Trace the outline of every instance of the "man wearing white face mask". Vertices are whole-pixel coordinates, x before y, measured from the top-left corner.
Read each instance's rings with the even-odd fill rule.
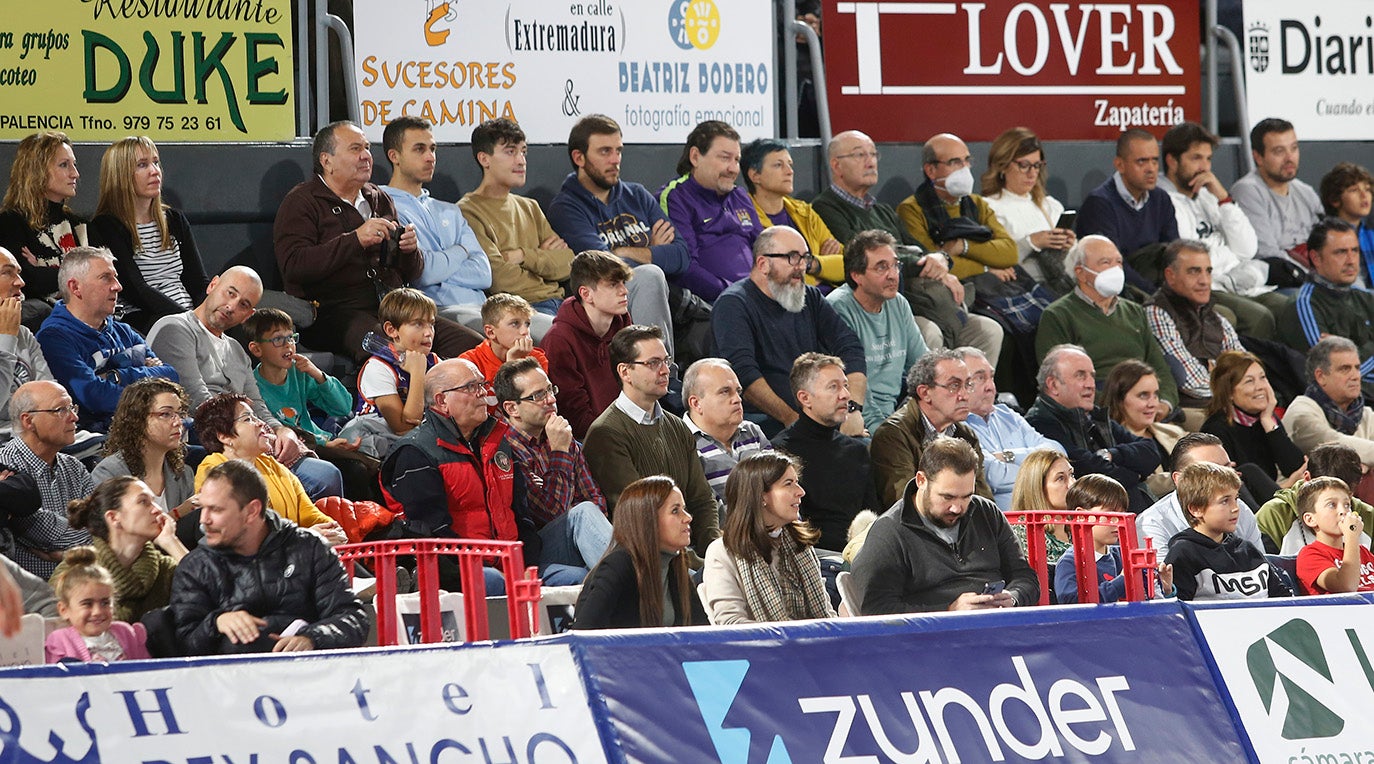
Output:
[[[956,136],[947,133],[933,136],[923,145],[923,169],[925,180],[912,195],[897,206],[897,213],[910,235],[925,249],[943,251],[953,259],[952,273],[962,280],[989,271],[1006,274],[1003,280],[1014,278],[1010,269],[1018,263],[1017,245],[998,221],[992,209],[981,196],[973,194],[974,182],[969,151],[965,143]]]
[[[1106,377],[1118,362],[1130,358],[1143,360],[1156,370],[1162,407],[1156,418],[1165,419],[1178,404],[1178,394],[1174,376],[1150,327],[1143,306],[1119,298],[1126,283],[1122,255],[1110,239],[1100,235],[1088,235],[1078,240],[1065,256],[1065,269],[1074,274],[1077,284],[1073,292],[1052,303],[1043,313],[1036,335],[1037,356],[1043,359],[1051,348],[1066,343],[1082,346],[1093,361],[1099,390]]]

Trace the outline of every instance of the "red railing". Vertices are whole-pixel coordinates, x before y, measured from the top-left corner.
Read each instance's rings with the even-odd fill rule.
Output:
[[[420,600],[421,641],[427,643],[442,642],[442,630],[438,595],[439,589],[438,556],[456,556],[462,588],[467,641],[486,640],[490,634],[482,569],[485,561],[495,558],[505,578],[510,636],[515,639],[528,637],[538,631],[538,605],[541,595],[541,584],[536,567],[525,568],[522,542],[454,539],[410,539],[346,544],[334,547],[350,576],[354,576],[354,563],[360,561],[369,567],[376,577],[374,602],[377,618],[378,645],[388,646],[397,644],[396,571],[398,557],[414,557],[416,562],[416,582]]]
[[[1008,521],[1026,528],[1028,561],[1038,575],[1047,575],[1048,565],[1044,527],[1055,524],[1067,526],[1073,543],[1075,570],[1080,603],[1097,603],[1099,599],[1095,549],[1091,529],[1098,525],[1112,525],[1118,529],[1123,568],[1122,575],[1126,576],[1125,601],[1141,601],[1153,598],[1157,580],[1156,553],[1148,537],[1143,548],[1139,545],[1136,535],[1136,515],[1128,513],[1048,512],[1025,511],[1005,513]],[[1040,605],[1049,604],[1049,585],[1040,586]]]

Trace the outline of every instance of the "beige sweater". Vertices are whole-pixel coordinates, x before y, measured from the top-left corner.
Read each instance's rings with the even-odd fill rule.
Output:
[[[459,207],[490,260],[492,273],[491,293],[506,292],[518,295],[533,303],[564,296],[558,282],[568,278],[574,254],[571,249],[539,249],[540,245],[555,234],[536,201],[509,193],[504,199],[495,199],[470,192],[459,201]],[[509,263],[502,253],[516,249],[523,250],[523,261],[518,264]]]
[[[1331,427],[1318,403],[1305,395],[1300,395],[1292,401],[1283,417],[1282,422],[1294,444],[1305,453],[1324,443],[1336,442],[1354,449],[1366,466],[1374,466],[1374,410],[1365,406],[1363,416],[1354,435],[1345,435]]]

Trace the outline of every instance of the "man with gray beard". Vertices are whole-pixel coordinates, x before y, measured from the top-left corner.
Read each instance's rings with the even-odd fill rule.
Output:
[[[743,386],[747,413],[766,415],[769,420],[760,424],[769,436],[797,420],[799,413],[788,381],[794,361],[805,352],[819,352],[837,356],[844,362],[852,396],[850,413],[840,431],[847,435],[861,435],[864,431],[861,402],[866,394],[865,352],[859,339],[816,288],[804,284],[807,262],[812,256],[802,235],[790,226],[774,226],[763,231],[754,243],[752,267],[748,277],[728,286],[718,297],[712,312],[712,327],[718,355],[729,361]]]

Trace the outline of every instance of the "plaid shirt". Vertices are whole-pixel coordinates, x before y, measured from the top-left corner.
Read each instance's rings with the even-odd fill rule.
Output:
[[[36,482],[42,498],[42,509],[27,517],[14,518],[12,525],[16,536],[4,539],[7,552],[21,567],[45,580],[50,578],[57,564],[40,557],[29,550],[60,551],[91,543],[91,536],[86,530],[72,530],[67,521],[67,505],[70,500],[89,497],[95,488],[89,471],[74,457],[59,453],[51,467],[36,455],[20,437],[16,437],[0,448],[0,465],[29,474]]]
[[[1210,369],[1189,351],[1172,317],[1164,309],[1148,304],[1145,308],[1149,326],[1174,370],[1180,392],[1199,399],[1210,399],[1212,395],[1210,385]],[[1244,351],[1244,347],[1231,323],[1221,316],[1223,334],[1222,349]],[[1182,376],[1177,375],[1179,370],[1183,372]]]
[[[580,444],[574,439],[568,452],[553,452],[542,432],[537,439],[526,438],[518,429],[512,426],[507,435],[513,454],[523,473],[527,488],[527,507],[540,528],[567,512],[572,506],[583,501],[593,501],[605,514],[606,501],[599,487],[592,478]]]

